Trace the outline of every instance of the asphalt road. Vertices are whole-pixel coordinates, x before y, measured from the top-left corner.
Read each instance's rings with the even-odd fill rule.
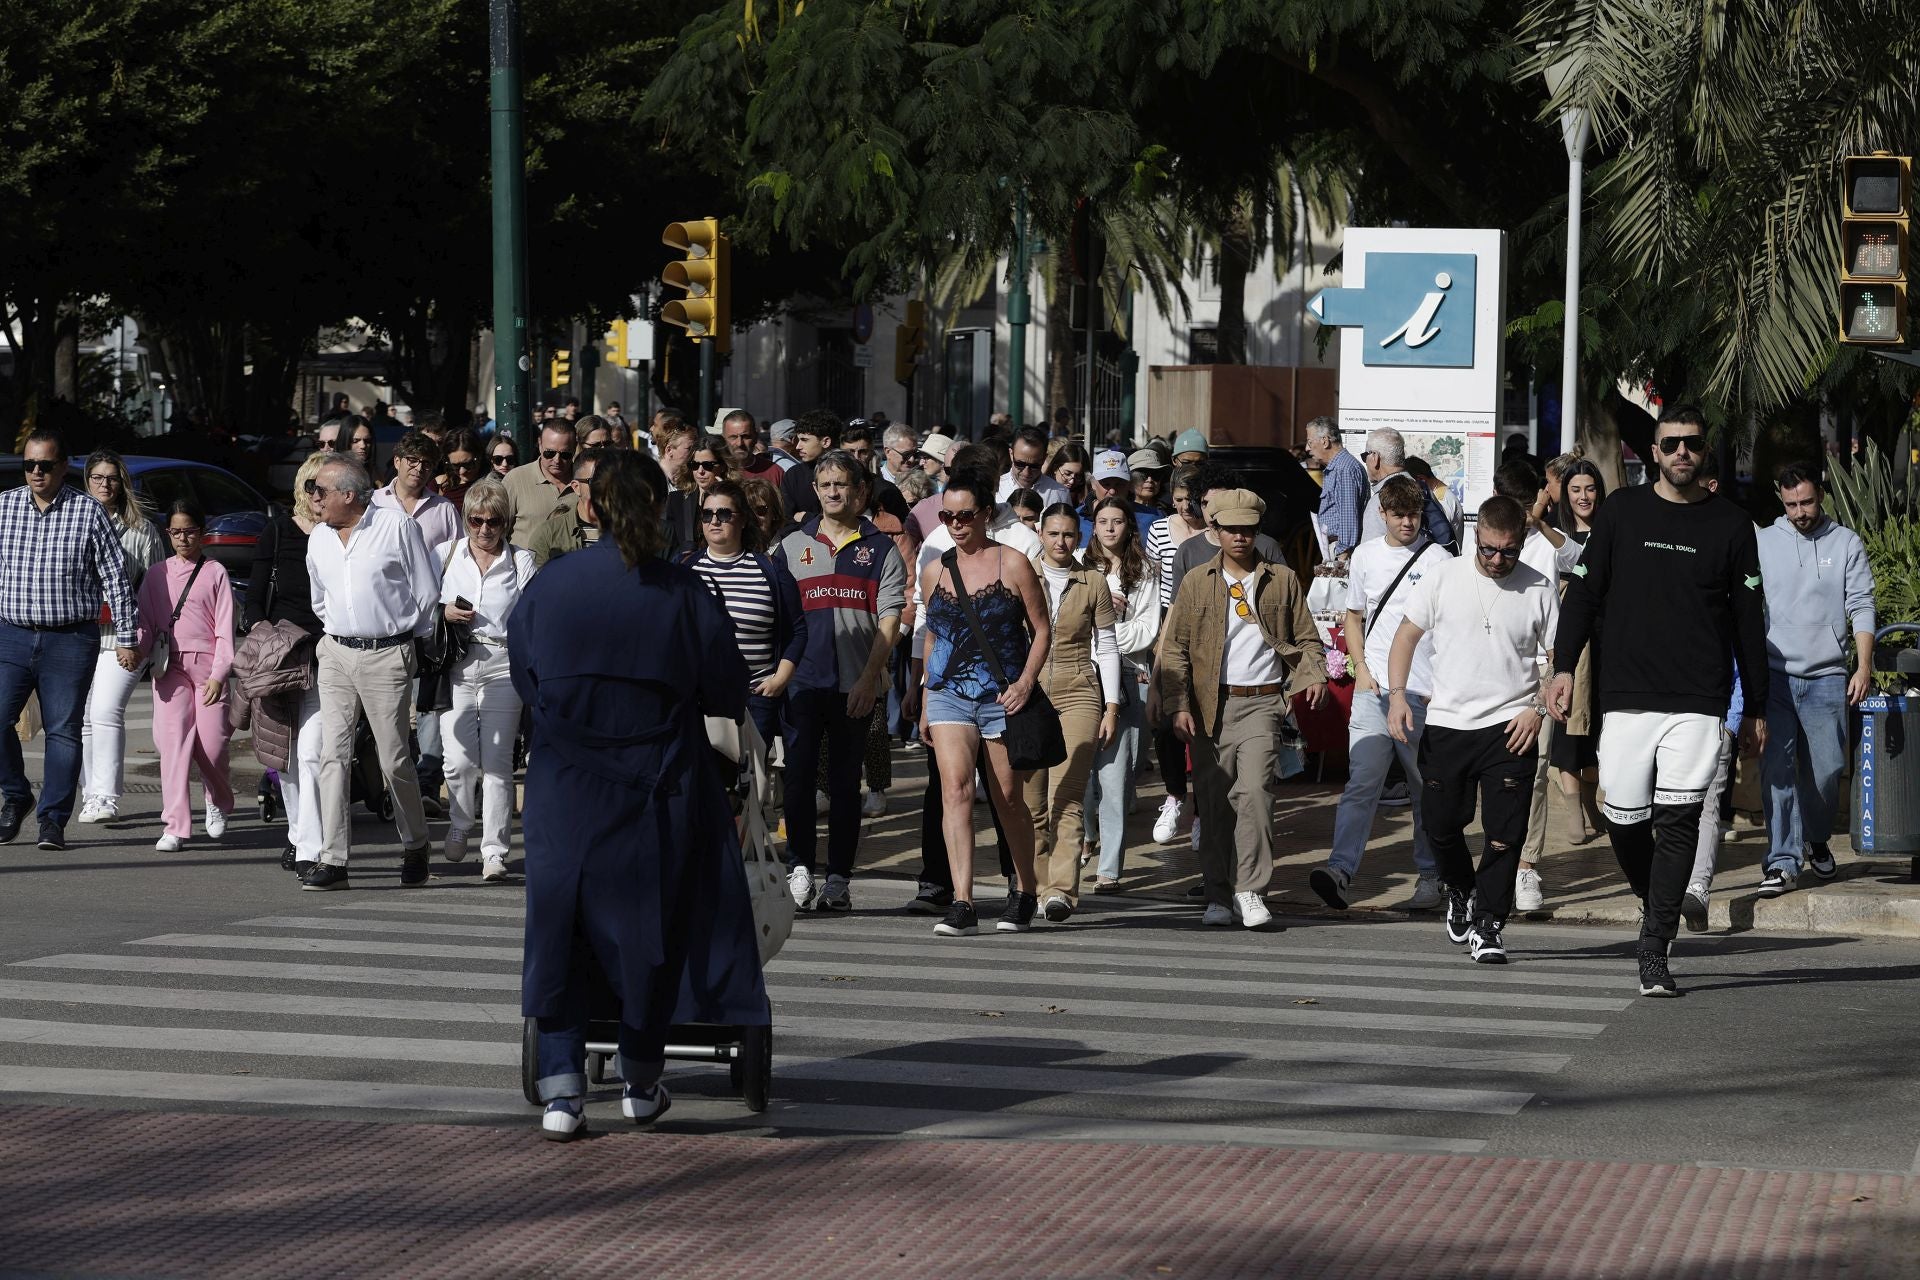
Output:
[[[1335,923],[1282,919],[1269,931],[1201,930],[1193,910],[1167,902],[1093,900],[1069,926],[937,941],[927,920],[902,914],[910,883],[858,880],[852,916],[802,918],[768,976],[776,1013],[775,1103],[765,1115],[747,1113],[716,1066],[671,1063],[673,1132],[1166,1141],[1920,1173],[1920,1088],[1913,1066],[1912,979],[1920,975],[1920,945],[1819,936],[1683,936],[1674,960],[1684,999],[1640,1000],[1625,931],[1561,925],[1513,926],[1509,967],[1473,966],[1436,922]],[[56,855],[21,842],[0,849],[0,1100],[499,1125],[532,1123],[519,1091],[519,887],[482,885],[475,866],[437,863],[430,887],[401,889],[392,835],[363,815],[353,891],[305,894],[276,865],[282,830],[237,818],[224,841],[156,854],[157,797],[133,796],[113,827],[73,827],[74,847]],[[610,1089],[591,1108],[612,1116]]]

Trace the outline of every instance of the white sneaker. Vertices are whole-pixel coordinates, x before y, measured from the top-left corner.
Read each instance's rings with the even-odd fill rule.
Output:
[[[1522,867],[1517,873],[1514,904],[1516,911],[1529,912],[1541,910],[1543,906],[1543,885],[1537,870]]]
[[[671,1106],[671,1097],[663,1083],[657,1083],[648,1089],[635,1092],[631,1087],[623,1090],[622,1107],[623,1115],[637,1125],[649,1125],[665,1114]]]
[[[219,839],[224,835],[227,825],[227,815],[212,805],[208,805],[205,812],[204,826],[207,836],[212,839]]]
[[[1429,910],[1438,908],[1444,903],[1444,897],[1441,884],[1436,875],[1423,874],[1418,877],[1414,892],[1407,907],[1412,910]]]
[[[469,835],[449,830],[446,836],[443,849],[445,860],[451,863],[459,863],[465,860],[469,852]]]
[[[584,1098],[557,1099],[547,1104],[542,1123],[542,1137],[554,1141],[570,1141],[584,1128]]]
[[[1190,834],[1190,847],[1197,852],[1201,846],[1201,822],[1196,816],[1191,825]]]
[[[169,853],[180,851],[184,845],[183,839],[170,833],[162,835],[155,845],[156,851]]]
[[[1178,797],[1169,796],[1163,801],[1152,829],[1152,837],[1155,842],[1164,844],[1172,842],[1177,835],[1184,804]]]
[[[887,811],[887,800],[885,791],[867,791],[863,799],[862,806],[862,817],[870,819],[877,818],[885,815]]]
[[[117,802],[103,797],[90,795],[85,798],[77,818],[80,823],[89,824],[105,822],[117,817]]]
[[[482,873],[483,880],[491,882],[499,882],[508,879],[507,861],[504,856],[494,855],[483,858]]]
[[[796,909],[802,911],[815,910],[820,890],[811,871],[804,867],[795,867],[789,873],[788,884]]]
[[[1264,903],[1261,894],[1250,891],[1244,891],[1235,893],[1235,901],[1236,913],[1246,928],[1256,928],[1271,922],[1273,916]]]
[[[1221,927],[1231,926],[1234,922],[1233,912],[1223,904],[1209,904],[1203,913],[1201,924],[1206,926]]]

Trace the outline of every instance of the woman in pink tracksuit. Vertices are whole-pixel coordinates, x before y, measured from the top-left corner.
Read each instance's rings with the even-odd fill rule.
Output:
[[[203,558],[204,515],[194,503],[175,501],[168,515],[167,533],[174,555],[147,573],[138,595],[141,652],[151,653],[156,635],[170,635],[170,661],[167,671],[154,680],[153,733],[161,767],[165,831],[155,848],[166,853],[180,849],[193,830],[191,771],[197,766],[206,795],[206,832],[213,839],[222,835],[234,802],[229,780],[229,741],[232,731],[225,687],[234,657],[232,597],[227,574],[220,564]]]

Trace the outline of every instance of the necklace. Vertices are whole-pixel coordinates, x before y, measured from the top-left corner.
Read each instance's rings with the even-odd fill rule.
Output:
[[[1477,604],[1482,615],[1484,632],[1490,637],[1493,633],[1493,628],[1485,597],[1481,589],[1480,581],[1485,575],[1477,575],[1475,594]],[[1496,593],[1496,601],[1499,588],[1496,584],[1494,589]]]

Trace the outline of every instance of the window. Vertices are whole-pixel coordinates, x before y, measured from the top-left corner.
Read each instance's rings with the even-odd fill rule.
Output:
[[[252,489],[237,479],[219,471],[192,469],[188,474],[208,518],[246,512],[265,512],[266,504]]]
[[[1195,365],[1207,365],[1219,363],[1219,343],[1217,327],[1192,328],[1189,332],[1189,363]]]

